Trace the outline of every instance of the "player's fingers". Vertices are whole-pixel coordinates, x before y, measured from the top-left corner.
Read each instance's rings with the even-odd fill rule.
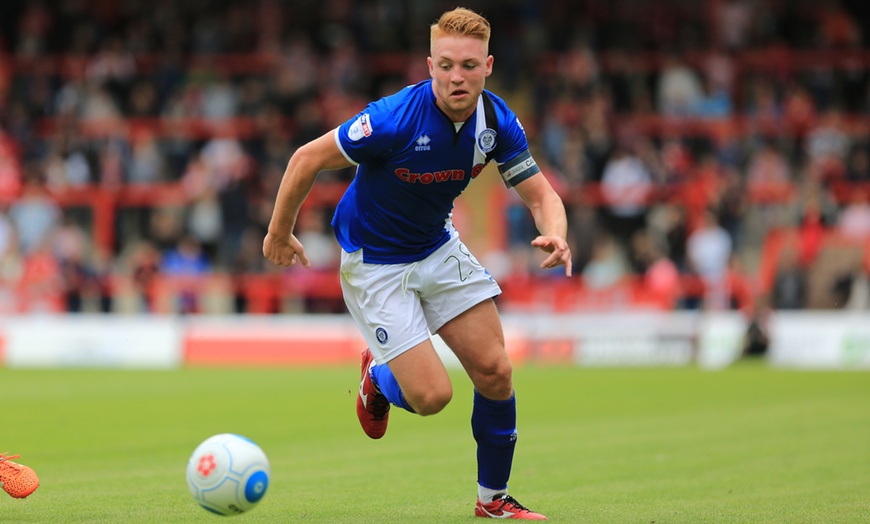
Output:
[[[304,251],[304,248],[297,253],[297,254],[302,264],[305,268],[310,268],[311,266],[310,260],[308,258]]]
[[[572,258],[570,250],[566,248],[562,249],[559,249],[550,254],[541,264],[542,269],[551,269],[563,265],[566,267],[566,276],[570,277],[572,269]]]
[[[293,251],[282,247],[279,242],[275,242],[271,235],[267,235],[264,239],[262,251],[265,258],[274,264],[284,267],[291,266],[294,262],[294,255]]]
[[[557,252],[553,252],[541,263],[541,269],[551,269],[560,265],[561,265],[561,260]]]
[[[281,250],[275,249],[265,254],[267,259],[271,262],[282,267],[288,267],[296,264],[296,254],[291,250]]]
[[[530,242],[532,246],[543,250],[547,252],[551,252],[554,250],[554,246],[551,240],[546,237],[538,236]]]

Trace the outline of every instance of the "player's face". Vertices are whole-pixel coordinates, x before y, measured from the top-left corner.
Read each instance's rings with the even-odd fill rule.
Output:
[[[455,122],[465,121],[475,110],[478,99],[484,88],[485,78],[492,73],[493,56],[487,54],[487,43],[479,39],[468,37],[442,36],[433,41],[431,47],[431,56],[427,59],[437,105]]]

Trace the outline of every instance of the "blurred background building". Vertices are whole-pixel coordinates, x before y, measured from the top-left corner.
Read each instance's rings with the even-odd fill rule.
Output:
[[[465,239],[503,286],[502,309],[566,311],[630,309],[739,309],[750,315],[781,309],[867,309],[870,299],[870,4],[864,0],[553,0],[465,1],[492,22],[495,70],[487,86],[510,102],[524,124],[535,156],[568,206],[576,279],[537,270],[539,258],[529,245],[535,229],[523,204],[492,175],[478,178],[458,203],[456,220]],[[280,269],[265,263],[260,248],[283,171],[295,148],[350,118],[369,101],[427,77],[428,25],[454,2],[384,0],[219,0],[6,0],[0,3],[0,312],[215,313],[344,312],[336,271],[338,249],[329,226],[334,205],[354,173],[350,170],[322,173],[296,227],[314,269]]]

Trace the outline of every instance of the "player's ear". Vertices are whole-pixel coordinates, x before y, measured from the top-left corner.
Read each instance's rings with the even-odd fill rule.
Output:
[[[494,59],[493,55],[489,55],[486,60],[486,70],[485,75],[486,77],[490,76],[493,70],[493,65]]]
[[[430,56],[428,57],[427,58],[427,63],[429,71],[430,77],[434,77],[434,67],[433,60],[431,56]]]

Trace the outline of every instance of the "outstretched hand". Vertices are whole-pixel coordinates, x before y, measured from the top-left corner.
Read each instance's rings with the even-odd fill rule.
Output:
[[[572,257],[570,248],[565,240],[557,236],[539,236],[530,242],[532,246],[551,254],[539,265],[543,269],[551,269],[561,265],[565,265],[565,273],[566,277],[570,277],[572,273]]]
[[[295,265],[299,260],[305,268],[309,268],[311,264],[300,241],[292,234],[285,238],[280,238],[275,236],[268,232],[264,239],[263,246],[263,254],[267,259],[275,264],[286,267]]]

